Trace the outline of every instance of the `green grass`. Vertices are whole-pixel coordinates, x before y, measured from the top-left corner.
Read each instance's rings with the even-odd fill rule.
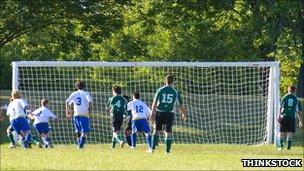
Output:
[[[285,150],[279,151],[272,145],[251,146],[239,145],[194,145],[174,144],[172,153],[168,154],[164,153],[162,144],[153,154],[146,153],[146,146],[142,145],[133,151],[127,147],[123,148],[110,149],[110,144],[96,145],[88,145],[82,150],[78,150],[75,145],[58,145],[53,149],[39,149],[36,145],[31,149],[25,150],[19,147],[15,149],[8,149],[6,144],[0,146],[1,148],[1,166],[0,170],[60,170],[143,170],[239,170],[243,169],[241,159],[252,158],[278,158],[282,159],[291,158],[299,158],[303,159],[304,146],[295,146],[289,151]],[[300,170],[304,168],[286,168],[289,170]],[[271,168],[277,170],[283,168]],[[261,170],[260,167],[255,169]]]

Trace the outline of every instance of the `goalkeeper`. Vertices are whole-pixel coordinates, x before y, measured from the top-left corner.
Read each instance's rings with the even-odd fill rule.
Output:
[[[295,131],[295,127],[296,113],[300,122],[299,123],[300,128],[302,126],[301,119],[299,113],[303,113],[301,104],[300,102],[294,93],[295,93],[295,86],[290,85],[288,88],[288,94],[285,95],[281,103],[280,114],[278,118],[278,121],[280,125],[279,142],[279,150],[282,150],[284,146],[284,140],[283,140],[286,134],[287,140],[287,150],[290,150],[292,145],[292,135]]]

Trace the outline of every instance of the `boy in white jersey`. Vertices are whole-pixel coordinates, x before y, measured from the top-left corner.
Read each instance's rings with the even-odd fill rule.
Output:
[[[10,119],[10,123],[13,129],[21,136],[22,140],[22,145],[24,148],[28,148],[30,147],[31,137],[30,129],[28,121],[26,118],[26,111],[30,110],[29,109],[29,106],[27,102],[23,99],[21,97],[21,93],[17,90],[13,90],[11,94],[12,101],[10,103],[7,110],[7,115],[8,115]]]
[[[41,107],[33,112],[29,115],[31,119],[34,119],[34,126],[37,131],[41,137],[44,144],[44,147],[47,148],[50,146],[52,149],[53,147],[48,134],[50,130],[48,122],[49,118],[51,118],[54,120],[58,120],[57,116],[52,113],[48,108],[49,99],[42,99],[41,102]]]
[[[80,149],[84,148],[85,140],[86,142],[86,137],[89,132],[89,118],[88,116],[91,112],[92,102],[92,98],[89,93],[83,90],[85,86],[84,82],[80,81],[75,82],[75,86],[78,91],[73,92],[66,101],[66,115],[69,119],[73,116],[72,115],[70,107],[73,103],[74,115],[74,121],[75,131],[77,134],[77,140],[78,148]]]
[[[133,95],[133,101],[129,102],[127,105],[127,111],[131,111],[132,117],[132,135],[131,140],[132,144],[132,148],[136,148],[136,144],[137,132],[141,131],[145,131],[144,132],[146,136],[146,140],[148,145],[149,150],[147,151],[150,152],[152,151],[151,146],[151,137],[150,128],[148,122],[148,118],[151,112],[150,110],[145,103],[140,100],[140,94],[137,92],[136,91]]]

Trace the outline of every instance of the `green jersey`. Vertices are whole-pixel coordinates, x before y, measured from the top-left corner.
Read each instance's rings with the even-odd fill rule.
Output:
[[[176,105],[180,105],[182,104],[182,100],[181,96],[177,90],[174,87],[170,86],[164,86],[160,88],[159,88],[156,93],[154,99],[157,103],[157,111],[164,112],[175,112]]]
[[[301,111],[302,109],[301,103],[300,102],[294,94],[288,94],[286,95],[285,95],[281,103],[281,114],[288,117],[294,117],[296,116],[295,113]]]
[[[111,114],[116,115],[125,115],[126,113],[126,107],[127,103],[126,99],[119,95],[116,95],[110,98],[109,99],[108,104],[107,102],[107,107],[111,109]]]

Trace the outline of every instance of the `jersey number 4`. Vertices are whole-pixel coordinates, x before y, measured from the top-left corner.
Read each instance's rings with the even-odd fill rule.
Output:
[[[116,105],[119,109],[121,106],[121,101],[119,100],[115,103],[115,107]]]
[[[162,101],[160,102],[165,103],[171,104],[173,101],[173,94],[162,94]]]

